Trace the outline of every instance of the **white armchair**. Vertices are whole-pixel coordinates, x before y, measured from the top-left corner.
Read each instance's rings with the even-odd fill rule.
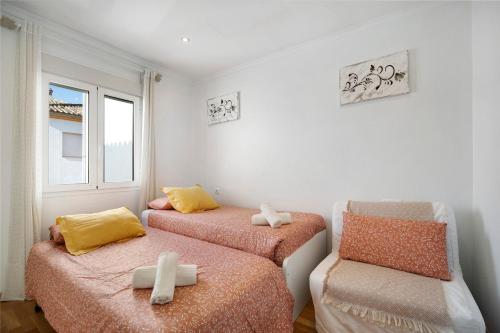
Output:
[[[449,267],[452,274],[452,281],[442,283],[449,313],[455,333],[485,333],[485,324],[481,314],[468,288],[464,282],[459,262],[457,232],[455,218],[451,208],[440,202],[433,202],[434,219],[439,222],[447,222],[447,250]],[[333,248],[332,253],[323,260],[310,275],[310,287],[315,309],[317,331],[321,333],[331,332],[340,333],[346,332],[367,333],[375,333],[400,332],[393,329],[381,327],[340,311],[336,311],[322,303],[323,285],[328,271],[337,259],[343,225],[342,214],[346,209],[348,201],[336,202],[333,209],[332,228],[332,242]]]

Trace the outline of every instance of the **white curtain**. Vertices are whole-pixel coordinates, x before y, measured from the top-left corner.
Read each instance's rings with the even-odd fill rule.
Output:
[[[11,180],[11,211],[7,229],[8,235],[5,267],[1,267],[5,274],[2,280],[2,300],[19,300],[24,299],[24,279],[25,263],[32,245],[40,240],[41,234],[41,152],[42,122],[40,105],[41,89],[41,45],[40,28],[32,23],[24,23],[20,31],[19,48],[19,66],[17,102],[15,106],[12,125],[13,133],[13,144]]]
[[[142,136],[141,163],[140,173],[141,173],[140,181],[139,212],[147,208],[147,203],[155,198],[158,190],[156,177],[155,154],[154,112],[154,95],[155,73],[148,70],[146,70],[143,79],[143,97]]]

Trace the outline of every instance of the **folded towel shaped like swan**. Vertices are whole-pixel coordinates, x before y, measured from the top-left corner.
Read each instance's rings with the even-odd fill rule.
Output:
[[[151,295],[150,304],[165,304],[172,301],[174,296],[176,271],[177,261],[179,257],[178,253],[172,252],[163,252],[158,256],[157,267],[154,286]]]
[[[146,266],[142,267],[139,267],[134,270],[132,280],[132,287],[135,289],[150,288],[154,287],[157,269],[157,266]],[[182,264],[176,266],[175,281],[175,287],[194,285],[197,281],[197,265],[180,265]]]
[[[281,226],[282,222],[281,218],[277,212],[267,204],[261,204],[260,208],[262,213],[272,228],[277,228]]]
[[[269,224],[266,218],[263,214],[255,214],[251,217],[251,221],[252,225],[258,225],[260,226],[265,225],[269,225]],[[283,224],[288,224],[292,223],[292,218],[291,213],[285,212],[279,212],[278,215],[280,216],[282,225]]]

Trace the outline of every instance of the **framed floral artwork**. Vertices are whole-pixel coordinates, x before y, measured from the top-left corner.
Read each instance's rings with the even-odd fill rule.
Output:
[[[348,66],[341,69],[339,74],[340,102],[341,105],[389,96],[405,94],[410,92],[408,80],[408,51],[406,50],[401,52]]]
[[[239,104],[239,92],[236,92],[209,99],[207,102],[207,107],[208,125],[235,120],[239,118],[240,111]]]

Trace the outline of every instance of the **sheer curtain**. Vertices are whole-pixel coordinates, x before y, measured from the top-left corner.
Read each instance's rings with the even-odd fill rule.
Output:
[[[143,78],[143,94],[142,139],[140,179],[139,212],[147,208],[147,203],[155,198],[157,191],[155,156],[154,111],[154,95],[155,73],[149,70],[146,70]]]
[[[11,186],[11,207],[10,220],[6,221],[8,237],[4,264],[2,270],[5,275],[2,281],[2,300],[9,300],[24,299],[24,273],[26,260],[33,243],[39,241],[41,236],[41,164],[42,122],[40,105],[41,89],[41,45],[40,28],[34,23],[24,23],[19,33],[19,60],[17,98],[13,118],[13,138]]]

